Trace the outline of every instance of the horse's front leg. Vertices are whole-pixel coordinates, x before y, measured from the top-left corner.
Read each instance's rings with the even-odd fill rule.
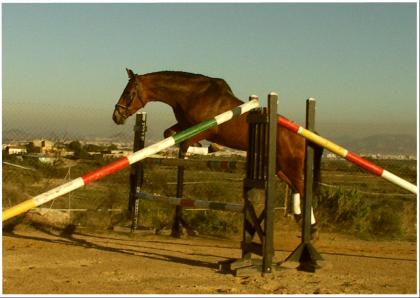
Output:
[[[180,123],[177,123],[173,125],[165,130],[163,134],[164,134],[164,138],[168,138],[168,137],[172,136],[178,132],[182,130],[182,129],[179,124]]]

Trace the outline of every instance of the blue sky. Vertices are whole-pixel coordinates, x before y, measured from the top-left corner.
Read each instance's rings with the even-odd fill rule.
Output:
[[[303,124],[306,97],[317,98],[317,121],[320,132],[326,135],[384,133],[415,133],[417,116],[416,3],[272,3],[266,4],[222,3],[148,4],[144,3],[112,4],[99,3],[45,4],[20,4],[2,3],[2,88],[3,130],[17,128],[29,130],[56,129],[60,131],[84,131],[92,134],[132,130],[131,123],[122,128],[115,125],[111,118],[113,107],[127,82],[125,67],[130,67],[138,74],[163,70],[182,70],[225,79],[239,99],[246,100],[250,94],[258,94],[264,103],[268,92],[275,91],[280,95],[280,114]],[[145,109],[149,114],[151,132],[156,133],[173,124],[174,119],[169,108],[153,103]]]

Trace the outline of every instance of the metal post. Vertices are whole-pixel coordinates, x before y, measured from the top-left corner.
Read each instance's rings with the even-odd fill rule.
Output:
[[[131,165],[131,168],[129,180],[130,184],[129,201],[128,210],[132,220],[131,231],[132,233],[136,230],[138,225],[139,207],[139,199],[136,195],[137,192],[139,192],[144,180],[144,171],[142,161]],[[136,114],[136,120],[134,128],[134,132],[133,152],[137,151],[144,148],[145,144],[145,136],[147,128],[146,123],[147,114],[144,112],[140,112]]]

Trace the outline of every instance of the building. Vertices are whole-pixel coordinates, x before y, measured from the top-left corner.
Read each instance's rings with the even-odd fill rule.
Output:
[[[27,154],[27,150],[25,146],[11,145],[9,145],[5,147],[5,153],[8,155]]]
[[[46,153],[50,153],[54,151],[54,144],[52,141],[41,139],[35,139],[29,143],[29,145],[34,152],[46,154]]]

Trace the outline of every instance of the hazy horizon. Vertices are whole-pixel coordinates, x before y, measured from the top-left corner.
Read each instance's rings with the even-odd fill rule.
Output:
[[[124,127],[113,124],[111,117],[114,106],[127,82],[126,66],[139,74],[163,70],[181,70],[225,79],[239,99],[246,101],[250,94],[257,94],[265,105],[267,93],[274,91],[280,94],[279,109],[281,114],[303,125],[306,97],[317,98],[317,129],[327,137],[350,135],[355,137],[379,134],[417,134],[417,48],[416,3],[223,3],[183,3],[177,4],[163,3],[97,4],[74,3],[70,4],[2,3],[2,131],[20,129],[30,132],[55,131],[72,134],[107,135],[122,132],[132,133],[132,119]],[[155,138],[175,122],[171,109],[163,104],[153,103],[145,107],[149,118],[149,133]]]

